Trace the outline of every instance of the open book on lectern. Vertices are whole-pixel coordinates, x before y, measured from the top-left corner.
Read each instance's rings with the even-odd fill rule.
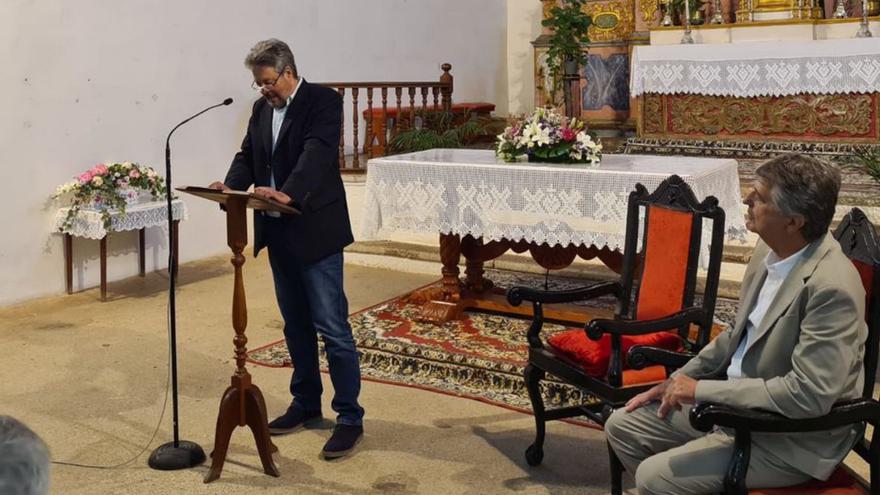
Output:
[[[174,188],[179,191],[194,195],[217,202],[224,206],[230,197],[240,197],[247,198],[247,208],[251,208],[260,210],[275,211],[285,214],[296,215],[302,213],[297,208],[245,191],[229,190],[225,191],[204,187],[194,186]]]

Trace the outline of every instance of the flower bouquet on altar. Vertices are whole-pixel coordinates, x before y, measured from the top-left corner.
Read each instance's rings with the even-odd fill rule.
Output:
[[[514,121],[498,137],[496,155],[508,162],[516,162],[518,156],[525,154],[530,162],[571,163],[598,165],[601,158],[602,144],[596,140],[588,133],[584,122],[576,118],[567,118],[551,108],[539,107],[528,117]]]
[[[84,208],[100,211],[105,228],[109,229],[111,221],[111,212],[117,211],[124,215],[126,206],[140,202],[143,196],[148,196],[152,200],[159,200],[165,198],[166,190],[164,180],[152,168],[129,162],[99,164],[76,177],[76,180],[59,186],[51,198],[70,204],[61,231],[69,229],[80,210]]]

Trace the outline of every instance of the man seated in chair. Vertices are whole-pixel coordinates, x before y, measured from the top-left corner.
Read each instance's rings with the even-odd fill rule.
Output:
[[[835,168],[815,158],[789,153],[770,160],[759,167],[753,188],[744,202],[748,207],[747,228],[761,237],[743,279],[738,312],[734,326],[721,334],[683,367],[664,382],[630,400],[625,407],[614,412],[605,425],[608,442],[627,471],[634,474],[638,491],[641,495],[720,493],[734,443],[733,433],[719,429],[707,434],[692,428],[687,417],[694,402],[707,402],[774,412],[790,418],[818,417],[827,413],[835,402],[860,396],[864,380],[862,362],[867,331],[865,320],[865,293],[857,271],[829,232],[840,186],[840,174]],[[826,480],[857,440],[858,429],[846,427],[817,433],[754,434],[746,483],[749,488],[786,487],[814,478]]]

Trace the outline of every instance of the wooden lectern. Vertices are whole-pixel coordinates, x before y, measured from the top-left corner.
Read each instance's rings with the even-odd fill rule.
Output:
[[[208,483],[219,478],[223,467],[231,435],[236,426],[248,426],[252,430],[265,474],[276,477],[280,474],[271,456],[277,449],[270,440],[266,407],[262,393],[252,380],[245,366],[247,339],[245,333],[247,322],[246,300],[241,268],[245,261],[243,250],[247,243],[247,227],[246,210],[250,208],[287,214],[300,214],[295,208],[242,191],[222,191],[201,187],[184,187],[177,190],[220,203],[225,208],[227,219],[227,242],[233,253],[231,261],[234,267],[234,287],[232,309],[232,320],[235,333],[234,337],[236,369],[231,378],[231,384],[222,395],[215,433],[215,441],[211,467],[204,481]]]

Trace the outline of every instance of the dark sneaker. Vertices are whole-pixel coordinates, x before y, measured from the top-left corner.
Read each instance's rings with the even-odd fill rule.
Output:
[[[269,423],[269,433],[272,435],[281,435],[291,433],[305,427],[309,427],[319,424],[323,419],[321,412],[313,412],[309,413],[290,407],[285,413]]]
[[[359,426],[342,424],[337,424],[330,438],[323,447],[322,454],[325,459],[334,459],[343,457],[350,453],[361,439],[363,435],[363,427]]]

